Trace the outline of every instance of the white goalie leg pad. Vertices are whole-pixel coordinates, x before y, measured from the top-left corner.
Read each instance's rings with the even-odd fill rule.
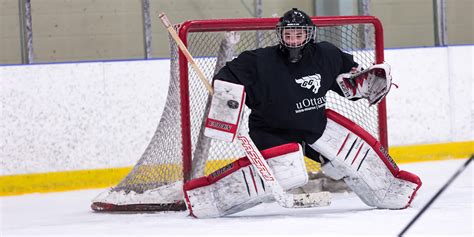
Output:
[[[186,183],[184,187],[186,201],[188,210],[191,215],[198,218],[211,218],[223,216],[245,210],[266,201],[271,200],[271,193],[253,170],[251,166],[240,167],[240,161],[236,161],[207,176],[192,180]]]
[[[184,186],[185,197],[188,209],[191,215],[198,218],[210,218],[228,215],[245,210],[264,202],[269,202],[274,200],[271,190],[265,184],[247,158],[243,157],[221,168],[210,175],[189,181]],[[295,143],[290,143],[268,149],[261,151],[262,155],[267,161],[269,165],[283,189],[287,190],[304,185],[308,180],[308,176],[305,164],[302,150],[300,145]]]
[[[314,143],[309,145],[330,161],[324,164],[322,167],[323,172],[330,177],[337,180],[342,178],[347,184],[359,197],[362,201],[368,205],[380,208],[397,209],[406,208],[411,202],[416,192],[421,187],[421,181],[417,175],[404,171],[400,170],[396,164],[383,147],[376,139],[360,127],[346,118],[331,110],[327,110],[328,123],[322,136]]]

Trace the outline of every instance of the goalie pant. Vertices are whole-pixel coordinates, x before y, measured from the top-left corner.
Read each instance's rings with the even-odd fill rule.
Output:
[[[184,185],[184,192],[188,210],[192,216],[199,218],[210,218],[228,215],[245,210],[264,202],[270,202],[274,200],[270,187],[266,186],[259,176],[257,172],[250,162],[247,157],[243,157],[223,167],[207,176],[191,180]],[[261,152],[262,156],[266,159],[276,178],[285,191],[306,184],[308,180],[308,176],[301,146],[296,143],[290,143],[263,150]]]
[[[317,141],[309,146],[317,151],[329,161],[323,164],[321,168],[326,175],[336,180],[343,179],[346,183],[359,197],[364,203],[370,206],[381,208],[396,209],[402,209],[408,207],[413,199],[417,190],[421,187],[422,183],[420,179],[417,175],[399,169],[384,147],[372,136],[363,129],[351,121],[339,114],[333,111],[328,109],[326,113],[328,120],[324,133]]]

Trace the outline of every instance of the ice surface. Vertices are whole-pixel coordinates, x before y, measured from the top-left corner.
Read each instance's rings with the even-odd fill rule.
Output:
[[[335,195],[332,205],[328,207],[305,209],[285,209],[274,203],[263,204],[249,210],[223,218],[213,219],[195,219],[188,216],[186,212],[181,212],[138,214],[111,214],[95,213],[90,210],[90,200],[103,190],[92,190],[44,194],[35,194],[0,198],[1,215],[0,220],[0,236],[28,235],[33,236],[43,235],[82,236],[96,235],[101,236],[141,236],[145,235],[160,236],[191,236],[196,235],[217,236],[240,235],[260,236],[291,235],[321,236],[328,235],[358,235],[362,236],[373,235],[396,236],[466,160],[450,160],[446,161],[416,163],[400,165],[401,168],[419,175],[424,183],[410,208],[403,210],[379,210],[366,206],[353,194],[341,194]],[[471,165],[458,177],[407,232],[405,236],[473,236],[473,165]]]

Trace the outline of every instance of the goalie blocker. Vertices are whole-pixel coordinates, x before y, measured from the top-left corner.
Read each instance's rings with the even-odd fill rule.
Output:
[[[205,125],[204,135],[208,137],[228,142],[232,142],[235,138],[238,131],[241,116],[245,102],[245,91],[242,85],[235,84],[220,80],[214,80],[214,93],[212,97],[210,109]]]

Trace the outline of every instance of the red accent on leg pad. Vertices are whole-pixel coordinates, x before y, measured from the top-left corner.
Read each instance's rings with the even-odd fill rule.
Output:
[[[350,131],[357,136],[364,140],[368,145],[372,147],[375,153],[377,153],[380,158],[385,164],[394,176],[400,171],[398,167],[392,158],[388,153],[387,149],[383,147],[379,141],[364,129],[355,123],[334,111],[326,108],[326,113],[327,117]]]
[[[396,177],[397,178],[410,182],[417,184],[417,186],[410,198],[410,199],[407,204],[403,209],[408,207],[410,205],[416,194],[416,193],[422,185],[422,182],[420,178],[416,175],[412,173],[402,170],[400,170]]]
[[[215,171],[207,176],[195,179],[189,181],[184,184],[184,190],[190,190],[195,188],[204,186],[212,184],[238,170],[251,164],[247,157],[245,156]],[[261,151],[262,156],[266,159],[270,159],[279,156],[293,152],[299,151],[299,145],[296,143],[289,143],[278,146],[266,149]]]
[[[398,174],[396,176],[397,178],[411,182],[416,184],[420,186],[422,185],[422,182],[420,178],[416,175],[407,171],[401,170],[400,170]]]
[[[242,168],[252,165],[246,156],[245,156],[217,170],[210,174],[210,175],[190,180],[183,185],[183,189],[186,202],[188,210],[191,216],[194,216],[193,210],[186,191],[201,187],[210,185],[231,174]],[[299,144],[295,143],[289,143],[267,149],[261,151],[262,156],[267,160],[276,157],[286,154],[298,151],[299,149]]]

